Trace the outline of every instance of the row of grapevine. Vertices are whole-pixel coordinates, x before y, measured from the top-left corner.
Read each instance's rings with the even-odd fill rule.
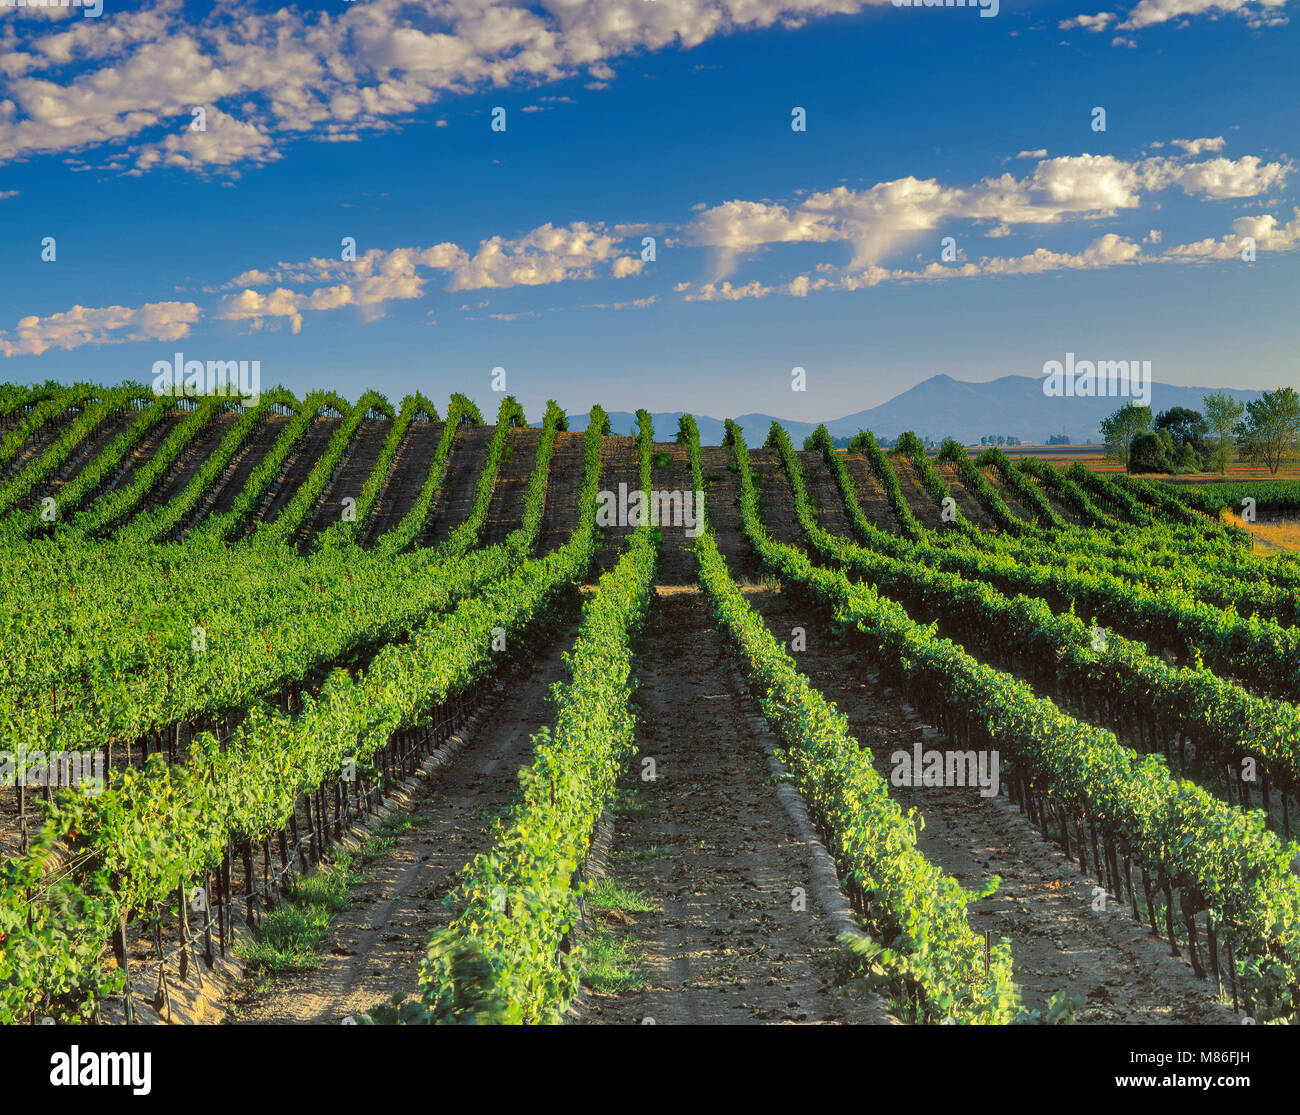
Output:
[[[102,399],[86,405],[73,421],[63,427],[54,441],[43,450],[41,454],[0,486],[0,515],[5,514],[54,474],[67,458],[95,429],[98,425],[119,409],[139,409],[153,397],[151,392],[136,385],[129,384],[105,391]]]
[[[942,445],[936,459],[951,464],[966,486],[986,509],[1000,529],[1014,535],[1036,535],[1040,533],[1037,528],[1014,515],[999,493],[971,459],[964,447],[952,439],[946,439]]]
[[[545,450],[536,461],[526,504],[526,520],[508,545],[477,550],[451,561],[424,554],[388,559],[336,549],[311,558],[305,567],[285,567],[273,556],[240,555],[244,579],[213,601],[194,600],[193,585],[220,575],[229,558],[222,552],[197,554],[187,547],[174,573],[165,573],[170,600],[153,595],[147,615],[122,613],[122,600],[144,600],[157,569],[134,564],[104,585],[105,570],[74,594],[78,606],[64,605],[58,613],[42,615],[32,601],[7,616],[13,645],[25,645],[27,653],[6,659],[0,729],[6,739],[30,749],[113,750],[114,741],[131,740],[175,723],[199,721],[311,681],[329,664],[390,641],[430,613],[446,609],[505,572],[532,548],[539,527],[552,439],[563,414],[552,405],[543,428]]]
[[[570,677],[554,687],[555,723],[532,734],[533,760],[520,774],[518,798],[507,823],[497,833],[490,850],[468,865],[453,899],[459,912],[454,921],[432,939],[419,975],[422,992],[420,1009],[395,1013],[400,1021],[553,1022],[577,990],[579,973],[564,947],[579,914],[574,878],[583,865],[598,820],[613,798],[617,776],[635,748],[631,640],[642,623],[651,595],[658,550],[656,532],[645,522],[634,531],[625,553],[584,604],[580,631],[566,659]],[[653,428],[648,413],[638,411],[641,484],[648,491]],[[583,494],[583,514],[596,497],[593,490]],[[375,1017],[384,1022],[395,1012],[379,1010]]]
[[[139,513],[117,531],[117,537],[140,542],[158,541],[168,537],[195,507],[220,476],[239,449],[254,433],[276,406],[298,409],[298,401],[287,388],[277,387],[262,394],[257,405],[246,409],[228,429],[217,446],[205,459],[184,489],[164,505]]]
[[[415,544],[424,531],[432,506],[443,484],[456,431],[464,423],[483,424],[483,417],[476,405],[464,395],[452,394],[447,419],[425,481],[412,507],[396,526],[376,540],[375,549],[382,554],[398,553]]]
[[[1085,573],[1059,565],[1019,560],[974,544],[941,546],[921,541],[911,542],[875,529],[861,513],[849,486],[841,488],[854,526],[873,549],[927,564],[972,580],[988,582],[1009,594],[1039,595],[1055,606],[1070,606],[1106,625],[1144,639],[1151,645],[1195,659],[1197,655],[1218,672],[1235,678],[1248,689],[1292,701],[1300,699],[1300,630],[1256,614],[1244,619],[1233,610],[1204,603],[1185,589],[1167,585],[1155,588],[1107,573],[1101,568]]]
[[[780,756],[824,835],[856,906],[883,947],[870,952],[863,967],[882,967],[888,974],[887,982],[913,1005],[916,1018],[967,1023],[996,1023],[1014,1021],[1018,996],[1012,979],[1010,945],[1004,940],[991,949],[986,961],[984,939],[968,924],[967,906],[988,892],[970,892],[927,860],[917,847],[917,823],[889,796],[887,785],[849,732],[846,718],[811,685],[732,581],[711,531],[703,531],[695,542],[701,581],[724,631],[729,635],[766,717],[785,746]],[[746,454],[739,451],[742,515],[757,525],[757,503]],[[689,415],[682,420],[697,490],[704,491],[699,461],[698,433]]]
[[[73,511],[98,492],[131,451],[176,409],[171,398],[157,398],[142,410],[127,429],[119,433],[107,447],[94,456],[80,472],[54,494],[54,515],[49,520],[37,513],[19,515],[11,514],[0,523],[0,528],[8,538],[17,540],[47,535]]]
[[[337,430],[333,432],[324,452],[314,461],[308,474],[272,522],[261,524],[251,537],[252,545],[271,547],[290,543],[306,518],[315,506],[331,476],[346,452],[363,419],[373,412],[379,412],[391,420],[395,417],[392,407],[383,395],[373,390],[364,393],[344,417]]]
[[[358,539],[364,530],[372,509],[390,472],[400,446],[412,423],[422,414],[426,421],[437,422],[439,418],[436,408],[422,393],[417,392],[404,398],[371,474],[367,479],[357,500],[355,519],[335,522],[319,535],[314,544],[317,549],[342,545]]]
[[[1263,771],[1267,788],[1269,775],[1283,791],[1300,792],[1300,710],[1290,703],[1257,697],[1202,667],[1173,668],[1137,642],[1091,628],[1072,613],[1056,615],[1043,600],[1025,596],[1006,597],[990,586],[913,561],[901,560],[858,547],[819,529],[787,432],[774,422],[768,443],[779,451],[793,492],[796,513],[806,536],[817,550],[852,574],[866,577],[879,591],[906,605],[912,615],[937,621],[968,647],[975,647],[1082,709],[1089,709],[1136,738],[1167,749],[1171,738],[1195,742],[1198,756],[1235,767],[1243,757],[1254,757]],[[834,455],[828,461],[842,489],[850,483],[842,462]]]
[[[0,864],[0,926],[9,930],[0,971],[0,1022],[20,1020],[35,1009],[86,1018],[98,997],[117,986],[100,962],[104,928],[129,915],[146,920],[162,916],[176,896],[229,856],[231,843],[257,843],[290,823],[299,799],[338,779],[348,763],[365,764],[399,731],[421,726],[442,705],[495,670],[501,657],[493,652],[494,632],[504,631],[508,641],[518,642],[529,627],[551,612],[589,565],[594,549],[594,492],[599,479],[599,434],[589,437],[581,519],[570,542],[543,558],[527,561],[444,614],[429,619],[402,643],[384,646],[358,676],[336,669],[295,715],[265,706],[254,707],[227,742],[204,733],[195,740],[183,766],[168,768],[156,754],[146,770],[116,770],[107,788],[97,796],[61,796],[29,854]],[[71,850],[78,881],[43,876],[55,839]]]
[[[1024,683],[975,660],[960,647],[914,622],[902,606],[878,594],[873,587],[851,584],[842,573],[817,568],[799,551],[772,542],[755,519],[753,501],[741,498],[746,533],[761,558],[787,582],[803,588],[832,607],[837,618],[867,640],[886,678],[905,689],[907,700],[969,750],[998,749],[1027,794],[1048,799],[1062,822],[1072,817],[1081,840],[1086,825],[1102,836],[1100,863],[1111,886],[1120,887],[1120,862],[1139,867],[1149,906],[1152,886],[1163,892],[1171,935],[1175,889],[1187,930],[1194,965],[1199,968],[1195,916],[1207,912],[1211,963],[1217,966],[1220,947],[1225,948],[1232,979],[1258,1017],[1290,1017],[1300,990],[1300,882],[1291,867],[1300,845],[1284,842],[1266,828],[1262,814],[1232,808],[1193,784],[1172,777],[1161,756],[1141,756],[1119,744],[1114,734],[1071,718]],[[727,425],[744,485],[749,480],[746,452],[739,426]]]

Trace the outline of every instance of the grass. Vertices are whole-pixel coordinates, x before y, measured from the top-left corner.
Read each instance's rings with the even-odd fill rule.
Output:
[[[238,946],[235,953],[259,975],[314,969],[320,966],[319,951],[327,936],[334,915],[351,907],[351,888],[365,878],[360,869],[392,850],[398,835],[415,824],[409,816],[396,816],[384,820],[359,848],[336,848],[330,860],[291,881],[285,901],[263,917],[257,925],[251,940]]]
[[[1245,522],[1240,517],[1225,511],[1222,519],[1244,529],[1250,533],[1259,545],[1258,548],[1265,553],[1281,550],[1295,552],[1300,550],[1300,518],[1288,518],[1280,517],[1271,522],[1267,521]]]
[[[629,931],[620,933],[602,919],[597,919],[592,934],[582,949],[583,981],[594,990],[608,994],[624,994],[642,990],[648,983],[642,959],[638,951],[638,939]],[[595,911],[628,913],[653,911],[659,909],[644,893],[612,877],[606,876],[596,881],[588,895],[588,903]]]
[[[646,987],[648,981],[633,942],[629,938],[616,935],[608,926],[598,925],[583,948],[583,981],[595,991],[608,994],[622,994],[640,991]]]
[[[595,910],[614,910],[627,913],[638,912],[651,912],[658,908],[645,894],[611,876],[605,876],[595,882],[588,896],[588,903]]]
[[[647,808],[646,804],[639,799],[637,788],[621,788],[617,789],[615,799],[611,806],[611,812],[616,815],[623,816],[635,816],[643,814]]]

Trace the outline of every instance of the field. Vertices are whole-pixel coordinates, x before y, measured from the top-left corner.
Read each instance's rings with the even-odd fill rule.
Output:
[[[1081,456],[880,449],[868,432],[845,453],[821,429],[800,448],[777,423],[759,447],[728,423],[727,445],[702,447],[693,421],[616,437],[599,406],[578,434],[555,404],[528,416],[513,398],[441,400],[269,392],[255,405],[86,386],[0,389],[0,557],[7,587],[0,619],[0,1021],[7,1023],[528,1023],[1177,1024],[1294,1021],[1300,985],[1300,882],[1292,827],[1300,786],[1300,586],[1294,484],[1181,485],[1095,472]],[[1254,523],[1232,514],[1243,494],[1259,502]]]

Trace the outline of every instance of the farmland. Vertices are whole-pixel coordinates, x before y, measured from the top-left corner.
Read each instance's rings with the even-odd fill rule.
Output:
[[[509,395],[492,401],[266,391],[254,406],[219,397],[163,398],[130,386],[0,387],[0,557],[7,587],[0,618],[0,1021],[100,1023],[533,1023],[1180,1024],[1294,1020],[1300,988],[1300,591],[1300,561],[1285,532],[1257,537],[1230,513],[1243,496],[1290,515],[1293,482],[1182,486],[947,444],[933,457],[912,437],[884,451],[868,430],[838,450],[823,427],[800,446],[776,422],[760,446],[729,421],[725,445],[702,446],[692,417],[662,430],[641,410],[633,433],[615,433],[599,405],[576,433],[557,404],[530,415]]]

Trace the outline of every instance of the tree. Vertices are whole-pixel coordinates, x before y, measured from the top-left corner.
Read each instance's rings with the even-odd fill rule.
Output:
[[[1142,432],[1135,436],[1131,444],[1127,468],[1129,473],[1170,473],[1175,471],[1177,458],[1172,436],[1166,428],[1152,432]]]
[[[1208,448],[1205,440],[1209,430],[1209,424],[1201,413],[1184,407],[1175,407],[1160,413],[1155,419],[1156,430],[1166,429],[1170,433],[1178,460],[1186,462],[1192,459],[1186,452],[1186,447],[1190,446],[1196,462],[1195,472],[1199,470],[1208,454]]]
[[[1207,425],[1215,440],[1210,450],[1209,463],[1222,474],[1226,473],[1232,458],[1233,448],[1232,432],[1244,413],[1244,404],[1223,392],[1218,392],[1203,397]]]
[[[1283,462],[1300,451],[1300,395],[1291,386],[1264,393],[1260,399],[1246,403],[1246,417],[1236,431],[1245,459],[1264,463],[1273,475],[1278,472]]]
[[[1136,436],[1152,430],[1153,418],[1151,408],[1129,403],[1102,420],[1101,431],[1105,445],[1105,456],[1127,467],[1128,463],[1130,446]]]

